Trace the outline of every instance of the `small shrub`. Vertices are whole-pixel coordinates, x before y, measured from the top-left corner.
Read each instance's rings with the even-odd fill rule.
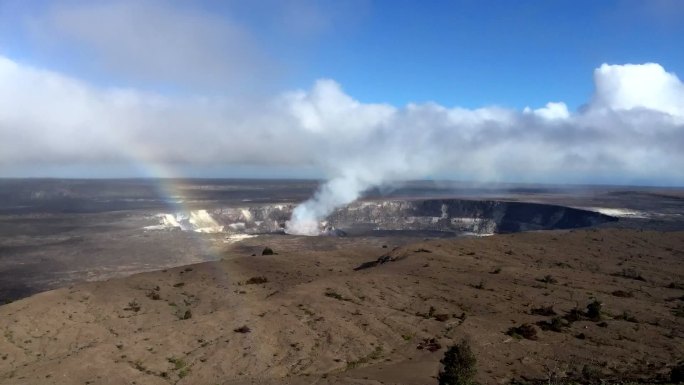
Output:
[[[174,283],[173,287],[178,288],[182,287],[186,284],[184,282],[180,282],[175,284]]]
[[[269,247],[265,247],[262,252],[261,255],[273,255],[275,254],[273,250]]]
[[[173,357],[169,357],[171,358],[167,358],[167,361],[172,364],[174,365],[173,371],[174,370],[179,370],[185,367],[186,365],[186,363],[181,359]]]
[[[557,313],[554,311],[553,306],[543,306],[536,308],[532,308],[530,312],[532,315],[549,316],[555,316]]]
[[[537,323],[542,330],[550,330],[556,332],[562,332],[564,327],[569,326],[569,322],[561,317],[554,317],[548,321],[541,321]]]
[[[436,309],[434,306],[430,306],[430,307],[427,313],[417,312],[416,311],[416,316],[419,316],[426,319],[429,319],[433,317],[435,313]]]
[[[570,323],[571,323],[582,320],[585,316],[584,312],[580,309],[580,308],[576,307],[572,309],[563,317],[563,318]]]
[[[468,343],[464,340],[458,344],[451,347],[446,351],[444,357],[441,361],[443,368],[439,373],[438,380],[440,385],[469,385],[474,384],[474,377],[476,373],[476,358],[471,349]]]
[[[474,288],[479,289],[481,290],[485,288],[485,283],[482,279],[478,284],[474,285],[471,286]]]
[[[498,267],[493,270],[489,272],[491,273],[489,274],[497,274],[501,273],[502,269],[501,267]]]
[[[238,328],[234,329],[234,332],[239,333],[247,333],[251,332],[251,330],[248,326],[244,325]]]
[[[637,323],[638,321],[630,312],[626,311],[625,310],[622,314],[614,318],[624,320],[628,322]]]
[[[676,282],[672,282],[666,286],[666,288],[673,289],[684,290],[684,283]]]
[[[266,277],[262,276],[257,276],[249,279],[245,282],[246,285],[255,284],[263,284],[268,282],[268,280]]]
[[[671,369],[670,376],[670,381],[673,383],[684,383],[684,361],[681,361]]]
[[[448,314],[435,314],[434,317],[434,319],[438,321],[443,322],[447,321],[450,317]]]
[[[672,310],[672,314],[678,317],[684,317],[684,305],[680,304],[677,307]]]
[[[602,304],[599,300],[595,300],[593,301],[587,305],[587,310],[586,315],[590,320],[595,321],[601,320],[602,316],[601,309],[602,311]]]
[[[621,277],[625,278],[642,281],[646,281],[646,279],[637,271],[633,268],[625,268],[621,271],[613,274],[611,275]]]
[[[383,350],[384,350],[382,346],[377,346],[374,350],[366,356],[362,357],[357,360],[348,362],[347,365],[347,369],[354,369],[360,365],[368,363],[369,361],[376,360],[382,357]]]
[[[351,301],[351,299],[344,297],[340,294],[331,289],[327,289],[327,291],[323,294],[327,297],[333,298],[342,301]]]
[[[132,311],[137,312],[141,310],[141,306],[138,304],[136,300],[134,300],[128,303],[128,307],[124,308],[124,310],[128,311]]]
[[[553,276],[549,275],[546,275],[542,278],[537,279],[537,281],[542,282],[548,284],[555,284],[558,282]]]
[[[140,360],[138,360],[134,362],[134,366],[137,370],[142,372],[146,371],[146,368]]]
[[[634,296],[632,292],[630,291],[617,290],[612,292],[612,295],[618,297],[627,298],[631,298]]]
[[[537,328],[533,325],[529,324],[524,324],[517,327],[513,327],[508,330],[507,334],[514,337],[521,337],[530,340],[538,340],[537,332]]]
[[[147,297],[153,300],[159,300],[161,299],[160,294],[156,291],[150,291],[149,293],[148,291]]]
[[[187,309],[182,316],[181,319],[184,320],[190,319],[192,317],[192,313],[190,309]]]
[[[417,345],[417,349],[422,350],[427,350],[431,352],[439,351],[438,350],[442,347],[440,343],[434,338],[425,338]]]
[[[590,383],[596,383],[600,381],[601,373],[600,369],[594,365],[590,365],[586,364],[588,365],[584,365],[582,371],[582,375],[583,379]]]

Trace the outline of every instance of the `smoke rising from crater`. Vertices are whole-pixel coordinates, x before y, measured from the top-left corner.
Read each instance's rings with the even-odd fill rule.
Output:
[[[684,86],[679,78],[656,64],[603,65],[594,71],[595,93],[579,112],[570,111],[562,101],[551,102],[542,107],[519,110],[497,107],[470,109],[443,106],[436,103],[416,103],[400,107],[360,102],[344,92],[337,82],[327,79],[317,81],[310,90],[297,90],[258,100],[202,96],[171,96],[131,89],[99,87],[57,72],[28,66],[0,56],[0,176],[22,176],[14,170],[76,164],[86,168],[94,164],[164,167],[225,168],[246,164],[263,168],[314,169],[328,180],[311,199],[298,206],[287,229],[290,233],[317,234],[319,223],[330,211],[358,199],[367,189],[417,178],[450,177],[479,181],[572,182],[683,184],[684,167]],[[90,175],[103,176],[94,168]]]
[[[409,105],[402,109],[369,107],[375,114],[360,105],[348,101],[346,110],[336,110],[337,120],[366,114],[374,117],[366,126],[369,131],[356,138],[351,151],[336,154],[327,159],[326,165],[331,179],[322,186],[313,197],[296,208],[286,231],[293,234],[316,235],[321,231],[319,222],[335,209],[358,199],[365,190],[393,181],[427,177],[441,170],[458,170],[476,180],[496,180],[506,173],[542,179],[544,174],[567,175],[571,181],[576,174],[607,176],[606,180],[624,173],[637,176],[651,173],[670,174],[670,165],[684,166],[684,157],[678,149],[684,148],[684,85],[674,74],[668,73],[658,64],[649,63],[641,65],[603,65],[594,72],[595,92],[589,104],[579,113],[571,114],[563,102],[551,102],[539,109],[526,108],[521,112],[497,108],[474,109],[446,108],[435,104]],[[325,112],[325,101],[315,101],[309,111]],[[317,84],[331,89],[324,94],[342,94],[335,84]],[[670,175],[678,179],[684,175],[681,171],[675,171]],[[307,115],[302,121],[311,121]]]

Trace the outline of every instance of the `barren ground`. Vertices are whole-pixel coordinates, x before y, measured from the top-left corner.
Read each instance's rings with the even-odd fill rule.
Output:
[[[264,235],[227,248],[223,260],[135,275],[128,278],[82,284],[46,292],[0,307],[0,384],[245,384],[260,383],[434,384],[445,348],[463,339],[468,339],[477,358],[477,380],[484,384],[565,378],[652,380],[664,379],[672,366],[684,357],[684,232],[644,232],[632,230],[605,229],[524,233],[479,238],[439,239],[383,248],[383,238],[309,238]],[[576,307],[584,311],[595,298],[602,302],[601,320],[581,314],[575,322],[556,320],[559,332],[535,326],[536,340],[507,332],[512,327],[549,321],[555,316],[533,314],[532,309],[550,305],[559,318],[567,315]],[[385,255],[392,261],[358,270],[354,268]],[[434,338],[440,348],[432,353],[422,342]],[[274,248],[276,255],[259,255],[264,245]],[[253,277],[265,277],[268,282],[247,284]]]

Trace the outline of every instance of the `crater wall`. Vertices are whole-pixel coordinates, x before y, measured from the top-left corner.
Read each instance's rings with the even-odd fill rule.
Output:
[[[492,234],[536,230],[565,229],[587,227],[618,220],[613,217],[592,211],[554,205],[532,203],[486,200],[429,199],[425,200],[401,200],[361,201],[336,210],[321,223],[322,228],[350,233],[362,233],[380,230],[413,231],[435,231],[455,233]],[[177,226],[185,230],[204,231],[206,224],[198,222],[197,218],[210,218],[215,232],[258,234],[282,232],[296,204],[264,204],[244,207],[226,207],[203,211],[200,216],[196,213],[177,214]],[[168,220],[168,214],[164,214],[163,222],[167,224],[175,222]]]

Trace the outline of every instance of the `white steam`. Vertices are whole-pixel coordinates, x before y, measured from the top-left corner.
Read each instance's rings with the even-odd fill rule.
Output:
[[[0,55],[0,176],[24,176],[20,170],[38,170],[61,165],[76,165],[86,170],[93,165],[105,165],[105,173],[93,168],[86,175],[105,176],[109,166],[122,165],[164,168],[175,166],[229,170],[234,166],[248,165],[275,170],[314,169],[329,179],[312,198],[296,208],[286,230],[295,234],[318,234],[320,223],[332,210],[356,200],[369,188],[412,179],[430,177],[470,179],[480,181],[512,180],[533,182],[618,183],[649,183],[682,184],[684,174],[684,84],[657,64],[603,65],[594,72],[595,94],[579,112],[571,112],[563,102],[549,103],[542,107],[518,110],[496,107],[473,109],[446,107],[432,102],[402,106],[363,103],[351,97],[333,80],[318,80],[311,89],[288,92],[260,101],[207,96],[169,96],[132,89],[102,88],[57,72],[31,67]]]
[[[410,105],[403,109],[381,108],[377,106],[365,107],[348,99],[335,83],[318,84],[308,100],[299,97],[296,111],[303,124],[316,121],[316,131],[337,130],[341,122],[352,121],[352,128],[344,129],[346,133],[357,129],[359,116],[364,123],[366,136],[356,137],[357,151],[333,154],[328,165],[332,178],[318,189],[313,197],[296,207],[286,229],[290,234],[317,235],[322,231],[321,223],[334,209],[344,206],[359,198],[364,191],[389,181],[424,177],[452,163],[453,169],[465,164],[486,179],[489,173],[513,169],[519,173],[539,171],[598,171],[625,168],[635,173],[653,172],[655,167],[666,167],[669,160],[681,166],[684,157],[655,138],[675,138],[675,146],[684,144],[684,85],[674,74],[668,73],[658,64],[650,63],[641,65],[603,65],[594,72],[595,93],[592,101],[583,112],[572,116],[563,102],[551,102],[539,109],[525,108],[522,113],[494,108],[474,110],[448,109],[434,104]],[[332,99],[344,102],[335,104],[334,113],[325,114],[332,107],[325,103]],[[324,127],[328,116],[333,116],[330,127]],[[320,93],[328,97],[319,101]]]

